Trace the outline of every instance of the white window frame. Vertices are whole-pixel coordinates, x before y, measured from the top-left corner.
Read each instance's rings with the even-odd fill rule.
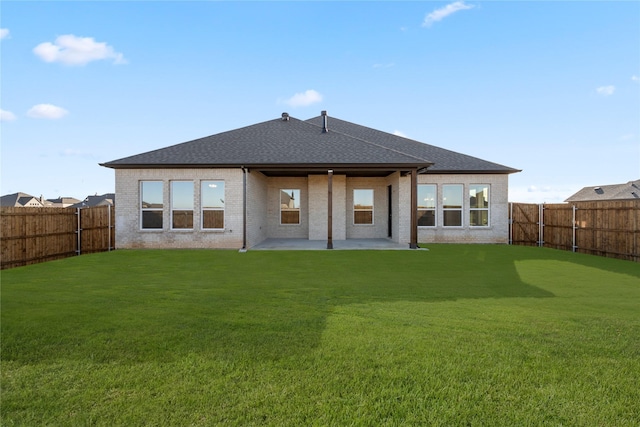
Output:
[[[353,215],[352,220],[354,226],[370,226],[375,225],[375,190],[371,188],[355,188],[352,193],[353,201],[352,199],[353,211]],[[363,209],[356,209],[355,198],[356,200],[355,193],[357,191],[371,191],[372,195],[372,200],[371,208]],[[371,211],[371,223],[356,223],[355,218],[357,212],[368,212]]]
[[[170,229],[173,231],[193,231],[195,224],[195,205],[194,201],[195,197],[195,186],[193,180],[173,180],[169,182],[170,194]],[[191,209],[178,209],[174,208],[174,194],[175,196],[174,185],[177,183],[191,183]],[[182,211],[186,211],[191,210],[192,222],[190,229],[186,227],[176,228],[174,226],[174,210]]]
[[[464,184],[459,184],[454,183],[450,184],[442,184],[442,226],[445,228],[463,228],[465,223],[464,208]],[[445,197],[445,187],[460,187],[461,207],[450,208],[446,208]],[[459,210],[460,214],[460,225],[445,225],[446,212],[454,212]]]
[[[491,226],[491,184],[481,183],[483,184],[470,184],[468,193],[469,197],[469,203],[471,200],[471,191],[478,187],[483,187],[487,189],[487,208],[475,208],[471,206],[471,203],[468,204],[470,205],[469,212],[469,226],[473,228],[487,228]],[[475,211],[476,212],[487,211],[487,225],[471,225],[471,213]]]
[[[164,230],[164,182],[161,180],[140,180],[139,183],[139,209],[140,213],[139,218],[139,230],[147,232],[156,232]],[[161,183],[162,199],[162,206],[158,208],[143,208],[143,187],[144,183]],[[144,228],[143,220],[144,212],[161,212],[162,226],[158,228]]]
[[[203,197],[204,192],[202,190],[204,185],[214,185],[221,184],[223,187],[223,196],[226,201],[226,188],[225,181],[221,180],[202,180],[200,184],[200,209],[201,207],[200,224],[201,230],[206,231],[221,231],[225,229],[226,223],[226,212],[225,210],[226,204],[223,200],[222,204],[223,206],[222,208],[216,207],[206,207],[204,202]],[[204,223],[205,211],[223,211],[223,228],[205,228]]]
[[[298,214],[298,223],[283,223],[282,220],[283,207],[282,198],[282,193],[288,194],[287,192],[298,191],[298,198],[301,199],[302,197],[302,193],[301,189],[295,188],[285,188],[279,190],[279,196],[278,200],[279,206],[279,221],[280,225],[285,226],[300,226],[302,223],[302,211],[301,213],[302,207],[301,200],[297,201],[298,206],[297,210]],[[297,208],[291,208],[293,212]]]
[[[418,184],[418,191],[421,186],[426,186],[433,187],[434,191],[434,208],[420,208],[420,201],[418,201],[418,209],[417,207],[418,212],[423,211],[433,211],[434,219],[434,223],[432,226],[428,225],[418,225],[419,228],[433,228],[437,227],[438,223],[438,217],[437,213],[438,203],[438,186],[435,184],[423,184]],[[418,193],[419,195],[419,190]]]

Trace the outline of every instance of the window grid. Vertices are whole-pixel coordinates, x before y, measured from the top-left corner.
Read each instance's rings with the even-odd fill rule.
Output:
[[[201,226],[202,230],[222,230],[225,226],[225,185],[224,181],[201,181]]]
[[[194,185],[193,181],[171,181],[171,226],[172,230],[193,230],[194,224],[193,218],[194,214]]]
[[[463,184],[446,184],[442,186],[443,200],[442,204],[443,208],[443,227],[462,227],[463,223]]]
[[[140,230],[163,230],[163,181],[140,181]]]
[[[353,189],[353,195],[354,225],[374,225],[374,189]]]
[[[472,227],[490,227],[490,221],[489,209],[490,203],[490,184],[472,184],[469,188],[469,201],[470,205],[469,220],[469,225]]]
[[[417,217],[418,227],[436,227],[436,210],[437,190],[437,186],[433,184],[418,184],[418,204],[417,208],[418,210]]]
[[[280,225],[300,225],[300,189],[280,189]]]

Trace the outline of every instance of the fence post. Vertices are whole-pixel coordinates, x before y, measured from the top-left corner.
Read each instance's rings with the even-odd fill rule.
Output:
[[[538,207],[539,212],[538,213],[538,219],[539,231],[538,246],[543,248],[544,244],[544,204],[539,204]]]
[[[572,207],[573,213],[573,217],[572,222],[573,220],[573,225],[572,230],[573,228],[572,237],[572,252],[576,252],[577,248],[576,241],[576,232],[577,228],[576,217],[576,212],[577,208],[574,204]]]
[[[108,251],[111,251],[111,206],[109,205],[107,205],[108,215],[108,230],[107,228],[108,234]]]
[[[81,213],[80,208],[76,208],[77,222],[77,231],[76,229],[77,237],[77,249],[76,251],[77,255],[81,255]]]
[[[513,202],[510,202],[509,205],[509,243],[507,244],[512,245],[513,243],[513,221],[514,223],[513,214]]]

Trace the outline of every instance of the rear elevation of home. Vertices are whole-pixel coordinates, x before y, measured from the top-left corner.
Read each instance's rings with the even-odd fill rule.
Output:
[[[384,238],[416,249],[420,243],[506,243],[508,239],[508,178],[516,169],[331,117],[324,110],[321,115],[307,120],[299,120],[284,113],[276,119],[101,164],[115,170],[116,192],[116,245],[120,248],[225,248],[248,249],[270,238],[325,240],[330,249],[334,240]]]

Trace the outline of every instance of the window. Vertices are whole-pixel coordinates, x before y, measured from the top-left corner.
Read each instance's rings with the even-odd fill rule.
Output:
[[[201,205],[202,213],[201,217],[202,225],[202,229],[206,230],[211,229],[224,229],[225,186],[223,181],[201,181]]]
[[[373,224],[373,209],[374,189],[354,189],[353,194],[354,216],[354,224],[358,225]]]
[[[194,184],[190,181],[171,181],[171,205],[172,229],[193,229],[194,192]]]
[[[489,184],[472,184],[469,188],[470,211],[469,216],[470,226],[489,227]]]
[[[300,189],[282,189],[280,192],[280,214],[281,224],[285,225],[289,224],[300,224]]]
[[[462,215],[463,193],[463,186],[459,184],[442,185],[443,201],[443,226],[448,227],[462,227]]]
[[[140,198],[141,220],[141,229],[163,229],[163,183],[160,181],[140,181]]]
[[[419,184],[418,187],[418,198],[417,202],[418,206],[417,219],[419,227],[434,227],[436,224],[435,216],[436,198],[436,185]]]

